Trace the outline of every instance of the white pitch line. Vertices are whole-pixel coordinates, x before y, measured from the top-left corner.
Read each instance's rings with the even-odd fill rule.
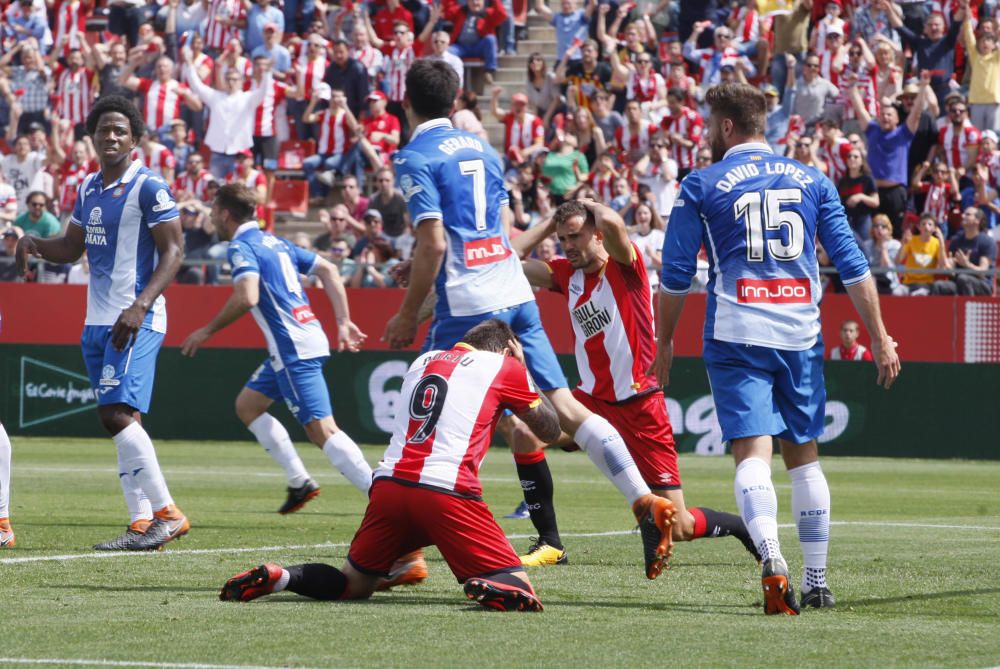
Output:
[[[166,555],[182,556],[308,550],[349,547],[350,543],[340,543],[327,542],[318,544],[304,545],[217,548],[156,552],[140,552],[116,551],[75,554],[15,557],[0,559],[0,565],[87,559],[105,559],[123,557],[144,557]],[[864,527],[940,529],[989,531],[1000,531],[1000,526],[985,526],[866,521],[832,521],[831,526],[853,526]],[[635,533],[635,529],[598,532],[562,533],[562,537],[575,538],[587,538],[628,535]],[[506,537],[511,540],[533,538],[533,534],[511,534]],[[787,523],[777,525],[782,529],[795,529],[795,524]]]
[[[96,667],[143,667],[161,669],[280,669],[279,667],[256,665],[242,665],[195,663],[152,662],[138,661],[123,661],[102,659],[98,660],[55,658],[12,658],[0,657],[0,665],[10,664],[29,665],[77,666]]]

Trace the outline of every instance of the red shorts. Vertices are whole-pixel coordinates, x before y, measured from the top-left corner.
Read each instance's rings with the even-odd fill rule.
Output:
[[[363,521],[351,543],[347,558],[356,569],[369,575],[387,575],[394,561],[402,555],[429,545],[436,545],[460,584],[471,577],[524,569],[519,558],[485,502],[451,495],[425,488],[406,485],[387,478],[377,478],[371,488],[370,499]]]
[[[673,432],[662,391],[656,391],[624,403],[610,403],[596,398],[575,388],[572,393],[584,406],[594,413],[605,418],[621,435],[644,481],[653,489],[681,489],[681,481]]]

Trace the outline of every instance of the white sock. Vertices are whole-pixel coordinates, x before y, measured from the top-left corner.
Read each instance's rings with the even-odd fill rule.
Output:
[[[338,470],[354,485],[364,493],[367,493],[372,483],[372,471],[357,445],[344,431],[340,430],[329,437],[323,447],[323,451]]]
[[[801,586],[802,592],[807,592],[817,587],[826,587],[825,575],[829,540],[830,514],[830,493],[828,484],[818,461],[788,470],[792,487],[792,509],[798,531],[799,541],[803,556],[804,572]]]
[[[135,481],[124,461],[125,455],[123,447],[117,446],[117,452],[119,475],[119,480],[128,509],[130,517],[130,524],[139,520],[152,520],[152,507],[147,496]]]
[[[266,411],[248,425],[248,429],[252,432],[265,451],[285,470],[289,486],[295,488],[301,487],[309,479],[309,475],[296,451],[288,433],[282,424]]]
[[[584,421],[573,436],[575,441],[604,475],[609,479],[631,504],[641,497],[650,493],[649,487],[643,480],[621,436],[606,419],[594,414]]]
[[[10,486],[11,470],[11,452],[12,450],[10,441],[3,425],[0,422],[0,518],[9,518],[9,512]]]
[[[287,586],[290,579],[290,573],[286,569],[282,569],[282,574],[280,578],[274,584],[272,592],[274,593],[283,591]]]
[[[777,514],[777,499],[771,479],[771,470],[769,464],[758,458],[748,458],[738,465],[735,472],[734,491],[736,502],[748,531],[763,560],[774,559],[782,559],[778,539]]]
[[[159,466],[154,447],[148,435],[140,423],[134,422],[113,437],[115,443],[119,451],[119,462],[124,464],[135,483],[149,499],[152,509],[157,511],[174,503],[172,499]]]

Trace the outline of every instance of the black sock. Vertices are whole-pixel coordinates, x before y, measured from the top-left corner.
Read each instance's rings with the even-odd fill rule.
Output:
[[[491,581],[533,592],[532,586],[523,579],[508,572],[502,572],[483,577],[484,578]]]
[[[696,507],[688,510],[695,517],[695,528],[693,538],[734,536],[743,544],[745,548],[759,560],[759,555],[742,518],[734,514],[714,510],[704,507]]]
[[[528,507],[531,520],[538,533],[540,541],[559,549],[563,548],[559,534],[553,500],[554,486],[550,470],[542,450],[531,453],[523,454],[514,453],[514,458],[525,501]]]
[[[304,596],[322,600],[337,600],[341,598],[347,587],[347,578],[341,571],[330,565],[321,563],[311,563],[286,567],[290,577],[285,589]]]

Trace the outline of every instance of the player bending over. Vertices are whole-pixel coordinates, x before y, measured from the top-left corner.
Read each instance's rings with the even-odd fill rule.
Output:
[[[309,439],[327,455],[333,465],[364,494],[371,486],[371,470],[355,442],[334,422],[328,390],[322,370],[329,356],[329,342],[311,308],[299,274],[319,277],[337,318],[339,349],[356,351],[366,337],[350,319],[347,296],[337,267],[317,255],[261,230],[256,219],[256,194],[242,183],[222,185],[214,201],[211,214],[221,240],[229,241],[228,256],[233,275],[233,295],[209,324],[191,333],[183,343],[182,353],[192,357],[207,339],[250,311],[267,340],[269,356],[252,375],[236,399],[236,413],[270,455],[285,471],[288,479],[287,498],[278,513],[293,513],[321,492],[306,470],[285,427],[267,411],[274,401],[283,399],[296,419],[302,424]]]
[[[388,322],[384,338],[394,349],[410,345],[415,337],[419,310],[433,287],[438,298],[425,350],[452,348],[471,326],[494,317],[509,323],[525,347],[527,362],[533,379],[552,402],[564,431],[572,435],[591,460],[628,500],[641,529],[647,578],[657,578],[669,556],[671,545],[670,523],[674,512],[671,502],[651,494],[617,431],[604,419],[591,413],[573,397],[541,324],[535,299],[508,238],[503,217],[510,216],[500,160],[495,151],[479,137],[453,128],[449,119],[458,87],[457,74],[443,61],[416,60],[407,74],[407,90],[403,105],[414,132],[407,147],[394,155],[398,184],[408,205],[417,241],[410,270],[409,285],[400,311]]]
[[[340,570],[325,564],[304,564],[285,568],[267,563],[229,579],[219,595],[222,600],[246,601],[286,589],[312,598],[328,600],[368,598],[399,556],[435,544],[469,598],[491,609],[535,611],[543,610],[519,559],[483,499],[477,470],[490,445],[493,432],[504,408],[516,413],[543,442],[557,438],[560,430],[555,412],[533,387],[524,365],[524,354],[513,330],[504,322],[490,318],[471,328],[452,348],[424,353],[411,365],[404,378],[400,396],[400,406],[389,445],[375,473],[368,508],[351,544],[346,562]]]
[[[709,136],[715,164],[687,175],[673,209],[663,248],[655,369],[660,384],[667,385],[672,361],[672,337],[696,268],[696,256],[704,244],[710,263],[704,342],[704,358],[724,439],[730,442],[736,465],[734,493],[746,525],[763,560],[764,613],[797,615],[799,610],[778,543],[777,501],[771,478],[772,437],[777,437],[792,484],[792,507],[804,560],[801,606],[832,608],[835,602],[825,579],[830,520],[830,492],[818,460],[817,438],[824,428],[825,391],[818,302],[821,296],[815,245],[816,235],[833,261],[854,304],[870,334],[879,383],[889,388],[898,375],[901,365],[882,321],[875,284],[850,228],[835,186],[818,171],[772,153],[764,138],[766,105],[762,91],[744,84],[724,84],[710,88],[705,99],[711,108]]]
[[[512,240],[530,284],[566,295],[575,341],[575,355],[582,382],[571,392],[586,408],[607,419],[622,437],[645,482],[655,494],[669,499],[676,509],[672,531],[675,541],[687,541],[703,537],[735,536],[759,560],[741,517],[703,507],[687,508],[684,501],[673,433],[661,388],[649,370],[655,354],[651,290],[640,250],[630,241],[622,218],[610,208],[590,200],[565,202],[548,221],[529,230]],[[542,444],[521,428],[513,431],[512,444],[525,498],[539,537],[521,562],[529,566],[566,562],[566,552],[561,544],[555,517],[551,481],[524,479],[523,463],[543,459]],[[555,232],[567,257],[544,261],[526,258],[535,246]]]
[[[101,97],[86,119],[86,130],[93,140],[101,170],[86,176],[79,189],[69,224],[61,237],[46,239],[25,236],[20,239],[15,253],[20,274],[27,270],[27,255],[62,264],[73,263],[86,251],[90,266],[86,319],[82,340],[84,361],[97,398],[98,415],[104,428],[112,435],[117,451],[120,483],[125,497],[131,521],[124,534],[93,546],[98,550],[154,550],[189,531],[189,521],[173,502],[160,468],[152,441],[142,426],[141,414],[148,412],[153,387],[156,359],[166,331],[166,309],[162,293],[173,279],[183,260],[183,236],[176,204],[168,185],[139,160],[128,160],[146,127],[134,103],[119,96]]]

